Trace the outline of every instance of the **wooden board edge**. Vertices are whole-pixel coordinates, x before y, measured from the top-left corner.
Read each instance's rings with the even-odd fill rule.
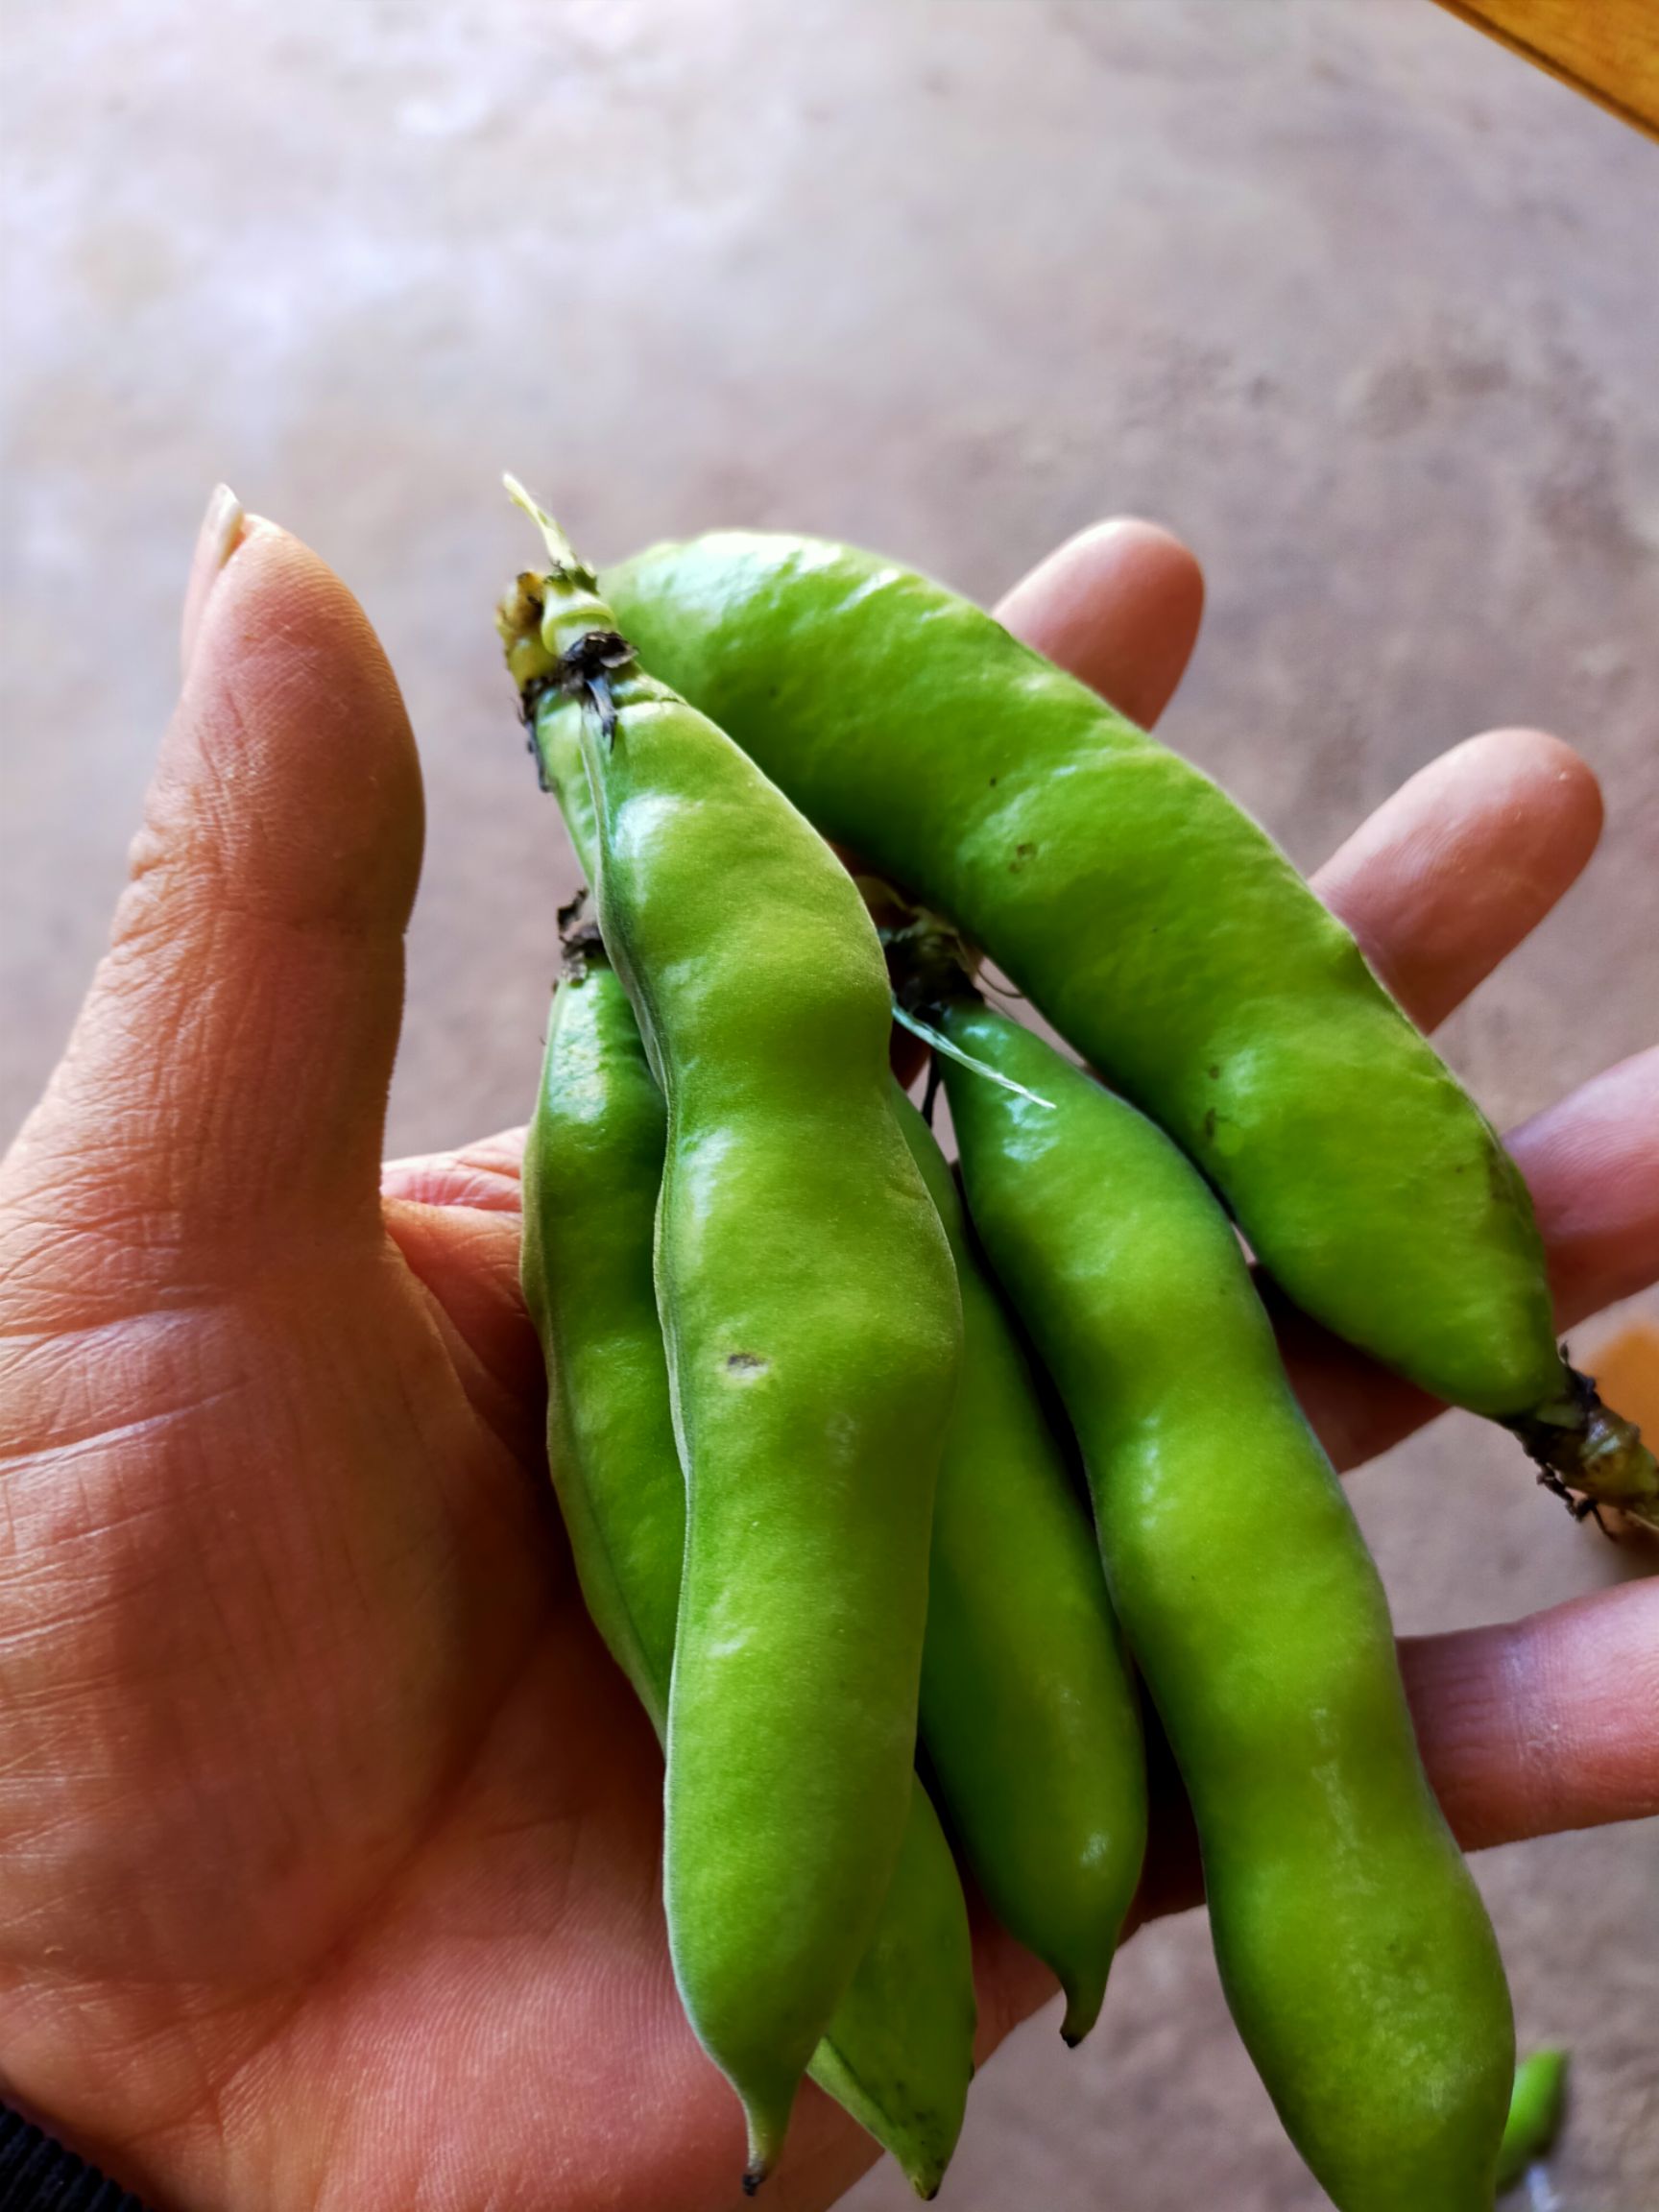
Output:
[[[1564,67],[1547,52],[1492,20],[1478,5],[1466,0],[1435,0],[1441,8],[1592,101],[1647,137],[1659,143],[1659,116],[1648,116],[1619,99],[1615,94]]]

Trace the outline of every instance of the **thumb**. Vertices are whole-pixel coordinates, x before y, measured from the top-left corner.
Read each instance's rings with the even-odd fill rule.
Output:
[[[357,603],[315,554],[221,492],[209,508],[186,596],[183,693],[160,750],[113,930],[62,1061],[7,1164],[9,1193],[41,1229],[15,1261],[109,1266],[124,1280],[245,1265],[248,1252],[331,1233],[377,1235],[379,1137],[402,1007],[403,936],[418,876],[423,825],[419,769],[405,712],[388,662]]]

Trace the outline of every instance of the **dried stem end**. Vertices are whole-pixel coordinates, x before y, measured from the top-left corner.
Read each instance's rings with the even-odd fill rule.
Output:
[[[1639,1429],[1601,1402],[1592,1378],[1570,1365],[1563,1346],[1562,1357],[1567,1386],[1561,1398],[1505,1423],[1539,1467],[1539,1481],[1564,1501],[1576,1518],[1599,1517],[1601,1508],[1611,1508],[1659,1530],[1659,1463],[1643,1441]]]

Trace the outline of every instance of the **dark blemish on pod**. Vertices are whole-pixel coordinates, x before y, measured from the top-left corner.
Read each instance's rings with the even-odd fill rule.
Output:
[[[1211,1079],[1218,1079],[1221,1071],[1218,1064],[1213,1064],[1208,1069],[1208,1074]]]
[[[596,922],[589,922],[562,933],[561,977],[564,982],[579,985],[586,981],[591,964],[604,965],[606,957],[602,936]]]
[[[1216,1110],[1213,1107],[1206,1110],[1202,1123],[1202,1132],[1206,1142],[1214,1143],[1215,1138],[1217,1119]]]
[[[727,1356],[724,1364],[729,1373],[739,1374],[752,1374],[764,1371],[770,1363],[764,1357],[747,1352],[735,1352]]]
[[[1009,862],[1009,872],[1019,872],[1027,860],[1037,850],[1036,844],[1028,842],[1020,842],[1015,847],[1015,858]]]

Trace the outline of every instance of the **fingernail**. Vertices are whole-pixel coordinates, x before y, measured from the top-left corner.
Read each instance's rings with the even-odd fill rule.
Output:
[[[240,541],[247,517],[242,505],[227,484],[220,483],[210,496],[197,539],[184,595],[180,637],[182,672],[187,675],[212,587]]]

